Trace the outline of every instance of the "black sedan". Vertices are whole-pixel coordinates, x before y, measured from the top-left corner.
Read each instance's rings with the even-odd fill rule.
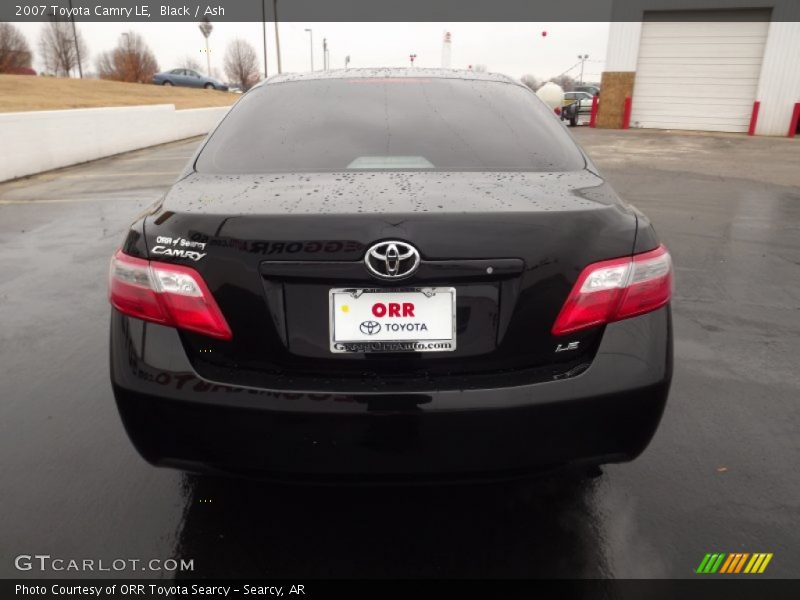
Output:
[[[203,144],[167,195],[134,223],[110,266],[111,376],[118,407],[131,440],[147,461],[194,471],[239,473],[283,480],[390,481],[514,477],[546,469],[631,460],[644,450],[657,428],[667,398],[672,372],[671,259],[645,216],[620,200],[552,112],[526,87],[504,76],[473,72],[416,69],[352,70],[275,77],[246,93]]]

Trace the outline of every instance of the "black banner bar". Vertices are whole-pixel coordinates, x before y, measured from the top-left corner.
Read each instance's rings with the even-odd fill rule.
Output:
[[[289,600],[343,600],[376,599],[385,600],[417,598],[501,599],[506,600],[536,598],[626,600],[751,600],[794,600],[800,596],[800,580],[779,580],[759,579],[748,576],[721,578],[699,576],[695,579],[675,580],[472,580],[451,581],[437,580],[321,580],[287,579],[255,580],[127,580],[121,579],[3,580],[0,586],[0,598],[48,598],[54,600],[86,598],[116,599],[131,598],[150,600],[169,598],[231,599],[250,598],[256,599],[282,598]]]
[[[225,0],[1,0],[0,5],[0,21],[15,22],[37,22],[74,17],[76,22],[196,22],[207,18],[212,21],[249,22],[275,21],[275,7],[280,21],[289,22],[572,22],[642,21],[645,11],[677,11],[673,17],[677,20],[711,21],[730,18],[714,14],[715,9],[727,10],[768,8],[772,10],[772,21],[800,21],[800,3],[795,0],[704,0],[701,4],[694,0],[360,0]]]

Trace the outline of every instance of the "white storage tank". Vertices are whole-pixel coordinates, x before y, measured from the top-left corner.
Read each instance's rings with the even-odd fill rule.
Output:
[[[564,102],[564,91],[560,86],[552,82],[547,82],[538,89],[536,95],[558,115],[560,115]]]

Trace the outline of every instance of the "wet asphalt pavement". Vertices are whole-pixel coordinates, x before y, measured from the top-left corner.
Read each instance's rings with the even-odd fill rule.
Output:
[[[303,577],[467,577],[690,577],[706,552],[771,552],[775,555],[764,577],[800,576],[800,202],[800,140],[582,129],[575,133],[622,196],[650,215],[676,262],[675,371],[671,397],[660,429],[648,450],[634,463],[606,467],[602,477],[586,481],[560,475],[522,484],[442,487],[370,488],[280,487],[256,482],[192,476],[148,466],[131,447],[117,415],[108,380],[106,274],[108,260],[134,215],[157,199],[177,174],[199,140],[170,144],[6,184],[0,184],[0,454],[1,460],[0,577],[75,575],[16,571],[12,560],[19,554],[45,554],[65,558],[194,558],[194,576]],[[125,572],[121,575],[169,577],[169,573]]]

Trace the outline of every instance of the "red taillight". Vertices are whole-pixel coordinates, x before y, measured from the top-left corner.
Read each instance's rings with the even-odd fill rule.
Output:
[[[112,305],[121,312],[133,317],[165,325],[189,330],[216,338],[227,340],[232,339],[232,332],[207,286],[197,271],[188,267],[146,260],[129,256],[118,250],[111,261],[109,280],[109,298]]]
[[[561,335],[650,312],[667,304],[671,297],[673,280],[671,258],[663,244],[654,250],[633,256],[594,263],[588,266],[582,271],[555,322],[552,329],[553,335]]]

